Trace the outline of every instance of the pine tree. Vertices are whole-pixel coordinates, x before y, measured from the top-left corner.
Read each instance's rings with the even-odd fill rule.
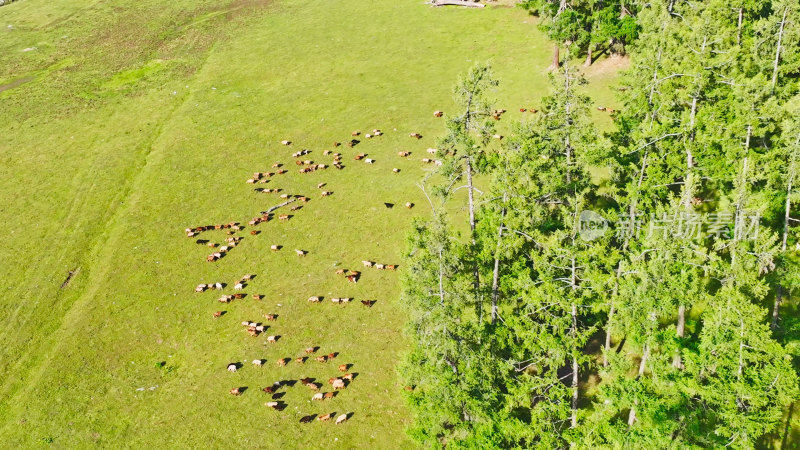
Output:
[[[447,135],[440,141],[439,150],[447,155],[440,173],[447,179],[446,183],[438,188],[437,193],[447,197],[459,189],[466,188],[468,197],[468,216],[472,246],[468,254],[472,256],[473,287],[476,298],[475,305],[478,321],[483,322],[483,302],[479,268],[474,256],[477,252],[476,243],[476,212],[474,176],[485,159],[485,148],[494,133],[494,124],[492,118],[494,110],[488,92],[500,83],[493,77],[490,64],[478,64],[471,69],[466,76],[459,80],[454,89],[454,99],[460,111],[459,115],[447,117]],[[454,187],[455,183],[462,179],[466,179],[466,186]]]

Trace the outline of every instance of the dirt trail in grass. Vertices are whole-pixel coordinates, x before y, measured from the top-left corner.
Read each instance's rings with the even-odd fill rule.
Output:
[[[66,326],[78,319],[85,303],[93,298],[92,287],[97,286],[96,280],[104,275],[110,265],[97,264],[106,248],[119,217],[125,213],[130,199],[136,192],[140,177],[146,171],[150,154],[173,115],[191,96],[186,92],[179,102],[172,102],[167,110],[161,109],[151,116],[158,121],[147,123],[148,134],[146,138],[137,142],[137,153],[129,159],[129,166],[121,168],[128,176],[114,179],[114,194],[103,209],[102,221],[92,222],[92,229],[97,231],[85,235],[79,246],[71,244],[68,237],[62,240],[50,234],[50,238],[65,243],[54,250],[57,261],[72,260],[71,267],[81,267],[79,280],[69,271],[68,282],[54,283],[50,292],[36,292],[36,297],[46,297],[56,308],[45,313],[47,320],[47,333],[39,333],[23,342],[13,336],[30,327],[34,330],[40,328],[38,315],[43,311],[34,304],[24,301],[25,296],[11,297],[19,299],[13,309],[3,311],[3,320],[10,325],[0,331],[0,342],[8,343],[2,348],[4,352],[24,346],[24,354],[7,354],[0,366],[0,372],[5,380],[0,387],[0,418],[8,413],[19,397],[23,397],[35,389],[42,374],[49,370],[52,357],[60,348],[59,344],[61,335]],[[90,166],[84,169],[84,173],[74,177],[78,181],[69,200],[69,206],[63,207],[64,215],[53,223],[62,225],[60,229],[69,224],[80,223],[87,201],[97,201],[105,187],[95,182],[91,173],[95,168]],[[52,260],[33,257],[25,266],[23,280],[35,280],[37,275],[46,274],[53,280],[64,279],[65,273],[60,270],[51,274]],[[197,48],[194,58],[200,58],[191,73],[201,69],[214,47],[210,42]],[[36,78],[26,77],[0,87],[0,93],[19,87]],[[244,15],[266,2],[239,2],[238,9]],[[135,96],[125,100],[133,109],[152,100],[146,96]],[[236,17],[225,17],[224,13],[233,10],[215,2],[214,7],[223,13],[219,20],[230,22]],[[222,38],[227,31],[223,26],[215,33],[216,39]],[[114,36],[113,42],[121,37],[112,30],[100,35]],[[95,50],[94,57],[102,57],[103,53],[91,46]],[[135,32],[136,26],[130,26],[128,31]],[[65,17],[77,21],[73,14]],[[157,93],[167,97],[167,91]],[[22,284],[19,289],[29,290]],[[135,116],[126,119],[136,121]],[[87,41],[94,39],[90,34]],[[22,106],[29,100],[23,99]],[[162,40],[158,45],[166,45]]]
[[[54,354],[62,349],[59,343],[66,325],[73,322],[80,317],[81,312],[87,301],[94,299],[94,293],[91,289],[99,278],[107,275],[108,265],[94,263],[107,248],[107,244],[119,217],[126,212],[126,206],[130,198],[136,191],[137,180],[146,169],[149,157],[164,128],[180,105],[176,105],[167,113],[148,142],[142,145],[143,151],[136,159],[143,162],[130,179],[121,180],[118,187],[122,193],[119,202],[115,202],[108,207],[111,212],[106,221],[99,225],[99,229],[104,230],[91,244],[78,252],[76,258],[84,268],[81,272],[83,280],[79,288],[69,291],[64,289],[66,283],[62,284],[60,290],[50,294],[56,303],[69,302],[69,307],[62,316],[51,316],[48,325],[48,334],[35,348],[47,349],[38,353],[34,359],[23,357],[7,368],[7,372],[14,373],[15,384],[4,383],[0,405],[14,404],[17,397],[26,395],[38,386],[42,374],[51,368],[51,361]],[[69,215],[81,214],[81,204],[76,201],[69,209]],[[29,308],[21,302],[12,316],[12,320],[18,314]],[[8,391],[18,386],[25,386],[21,391]],[[9,336],[1,336],[0,341],[7,340]],[[29,354],[34,354],[34,348],[29,348]],[[69,282],[73,278],[70,273]]]
[[[34,80],[34,77],[25,77],[13,81],[4,85],[0,85],[0,94],[4,91],[9,90],[22,85],[31,81]]]

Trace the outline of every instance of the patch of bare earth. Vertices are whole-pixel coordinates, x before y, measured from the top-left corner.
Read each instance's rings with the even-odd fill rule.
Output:
[[[601,77],[614,74],[630,67],[630,59],[628,56],[618,55],[611,55],[595,61],[591,66],[583,68],[583,71],[587,78]]]

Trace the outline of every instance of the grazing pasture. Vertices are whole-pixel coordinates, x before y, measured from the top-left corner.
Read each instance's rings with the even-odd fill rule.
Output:
[[[403,429],[409,420],[394,367],[404,348],[404,312],[398,299],[405,231],[412,217],[431,212],[415,183],[436,166],[419,161],[445,129],[437,111],[452,112],[451,87],[458,76],[478,61],[491,60],[501,84],[493,96],[506,112],[498,124],[502,135],[514,120],[534,117],[518,109],[535,107],[545,88],[551,48],[526,12],[516,8],[432,8],[420,2],[338,0],[325,2],[290,0],[171,0],[71,1],[25,0],[0,8],[0,220],[8,238],[0,253],[5,269],[0,281],[0,441],[13,448],[51,442],[61,446],[237,446],[280,448],[369,448],[412,447]],[[613,76],[604,72],[588,89],[607,100]],[[209,230],[187,238],[185,228],[234,222],[242,226]],[[248,223],[282,203],[265,223]],[[319,388],[318,401],[305,385]],[[608,115],[597,111],[598,120],[609,123]],[[342,155],[337,169],[332,151]],[[333,387],[324,381],[343,376]],[[352,137],[354,129],[371,135]],[[306,197],[290,204],[290,196]]]

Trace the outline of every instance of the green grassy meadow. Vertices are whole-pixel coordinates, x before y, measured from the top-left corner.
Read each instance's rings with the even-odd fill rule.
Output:
[[[399,273],[366,269],[355,286],[334,273],[337,268],[361,269],[361,259],[400,265],[410,218],[431,213],[417,184],[430,168],[419,161],[444,131],[444,121],[431,115],[437,109],[452,111],[451,86],[475,62],[490,60],[501,83],[495,94],[498,107],[509,109],[498,127],[504,132],[545,94],[551,48],[531,17],[517,7],[488,7],[483,10],[432,8],[420,1],[182,0],[60,1],[22,0],[0,8],[0,218],[7,240],[0,250],[0,322],[0,441],[8,448],[51,444],[60,447],[217,447],[232,445],[265,448],[413,448],[403,429],[410,421],[394,366],[404,351],[404,314],[399,299]],[[301,385],[282,389],[287,408],[279,413],[263,405],[270,398],[259,390],[275,381],[311,376],[325,383],[342,363],[353,364],[354,382],[334,399],[311,403],[311,391]],[[255,172],[269,172],[276,161],[290,171],[261,186],[312,198],[289,222],[269,221],[252,237],[246,221],[282,201],[277,194],[256,194],[246,180]],[[245,223],[242,242],[219,262],[205,262],[209,249],[184,236],[185,227],[233,221]],[[332,158],[321,154],[335,141],[346,142],[354,130],[368,132],[379,127],[385,135],[340,149],[345,167],[300,175],[290,154],[304,148],[313,151],[302,159],[329,164]],[[218,292],[193,293],[196,284],[220,281],[231,285],[246,272],[258,275],[243,292],[267,296],[261,303],[249,298],[221,305]],[[277,358],[298,356],[312,344],[340,355],[330,363],[275,365]],[[282,335],[276,345],[248,335],[239,323],[244,320],[261,322],[263,313],[280,314],[265,335]],[[612,104],[613,71],[590,78],[590,93],[605,105]],[[354,413],[346,424],[298,423],[302,415]],[[198,236],[219,243],[227,236],[220,230]],[[352,160],[361,151],[377,161],[373,166]],[[347,306],[332,305],[328,297],[356,298]],[[231,361],[245,363],[237,374],[224,370]],[[229,388],[249,387],[240,398],[228,394]],[[320,305],[305,301],[311,295],[327,297]],[[360,299],[377,299],[374,308],[363,308]],[[320,182],[334,195],[320,199]],[[259,358],[268,360],[262,369],[248,363]],[[413,152],[407,160],[396,156],[401,149]],[[602,127],[611,126],[607,116],[597,115]],[[310,252],[301,259],[293,251],[296,247]],[[228,312],[217,320],[211,316],[216,309]],[[418,141],[407,136],[414,131],[425,137]]]

